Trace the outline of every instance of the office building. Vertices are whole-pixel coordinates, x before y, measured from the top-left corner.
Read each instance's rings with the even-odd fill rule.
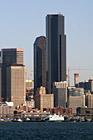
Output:
[[[43,111],[45,108],[45,110],[49,108],[53,109],[54,105],[54,94],[46,94],[46,90],[44,86],[43,88],[41,85],[41,87],[37,89],[35,96],[35,107]]]
[[[72,108],[72,113],[75,114],[76,114],[76,109],[79,107],[85,107],[85,100],[84,89],[82,88],[68,87],[68,104],[69,108]]]
[[[76,109],[79,107],[85,107],[85,101],[84,103],[85,99],[85,95],[81,96],[70,96],[69,99],[69,108],[72,108],[72,113],[75,114],[76,114]]]
[[[66,35],[64,33],[64,16],[60,14],[56,15],[47,15],[46,20],[46,79],[47,83],[46,84],[47,88],[47,92],[50,93],[52,93],[53,83],[55,82],[66,81]]]
[[[0,118],[3,117],[4,118],[9,117],[13,117],[14,115],[13,108],[14,107],[6,103],[0,103]]]
[[[34,44],[34,93],[36,94],[37,87],[38,88],[42,87],[40,86],[46,87],[46,38],[43,36],[39,36],[41,37],[37,37]]]
[[[13,64],[23,64],[23,49],[15,48],[10,48],[12,49],[8,48],[10,49],[2,49],[2,97],[4,101],[6,101],[6,97],[7,93],[6,88],[7,85],[6,80],[7,75],[6,72],[7,66]]]
[[[65,81],[63,82],[54,82],[53,86],[54,100],[54,107],[59,107],[57,106],[61,107],[66,108],[67,96],[67,82]]]
[[[71,96],[80,96],[84,95],[84,89],[82,88],[70,87],[68,87],[68,99],[70,95]]]
[[[25,66],[21,64],[13,64],[11,65],[6,68],[7,72],[6,83],[7,81],[7,87],[6,85],[7,89],[7,94],[6,98],[7,96],[7,101],[9,102],[13,102],[13,104],[14,108],[18,106],[19,105],[23,104],[25,101]]]

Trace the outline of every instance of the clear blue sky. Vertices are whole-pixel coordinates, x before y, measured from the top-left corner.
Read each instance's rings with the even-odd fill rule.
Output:
[[[24,50],[24,63],[25,63],[28,70],[33,69],[33,44],[36,38],[37,37],[41,35],[46,35],[46,25],[45,18],[47,14],[53,14],[62,13],[65,17],[65,33],[67,36],[67,67],[74,68],[93,69],[93,0],[0,0],[0,49],[5,48],[10,48],[14,47],[23,48]],[[75,72],[79,72],[80,74],[80,80],[88,80],[88,79],[93,77],[93,70],[91,71],[73,71]],[[71,76],[73,72],[71,70]]]

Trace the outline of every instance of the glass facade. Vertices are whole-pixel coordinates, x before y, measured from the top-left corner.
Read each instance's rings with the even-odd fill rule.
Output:
[[[66,36],[64,34],[64,16],[62,15],[47,15],[46,20],[46,44],[47,42],[46,47],[46,66],[47,84],[46,82],[47,86],[47,91],[48,93],[52,93],[53,82],[66,81]]]
[[[34,95],[36,92],[37,88],[40,88],[42,86],[46,87],[46,38],[43,36],[39,36],[41,37],[36,38],[34,45]]]

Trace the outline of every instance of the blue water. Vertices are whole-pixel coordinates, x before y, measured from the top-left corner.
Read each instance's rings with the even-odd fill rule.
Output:
[[[5,122],[0,122],[0,140],[93,140],[93,122],[76,122],[78,123],[74,122],[73,123],[71,122],[9,122],[3,123]]]

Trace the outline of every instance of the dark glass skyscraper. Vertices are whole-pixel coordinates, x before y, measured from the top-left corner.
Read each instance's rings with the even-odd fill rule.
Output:
[[[39,36],[41,37],[37,37],[34,44],[34,93],[36,93],[37,88],[41,87],[42,86],[46,87],[46,38],[43,36]]]
[[[64,33],[64,16],[60,14],[56,15],[47,15],[46,20],[46,40],[47,38],[46,43],[46,69],[47,79],[46,77],[47,81],[47,91],[48,93],[52,93],[53,82],[66,81],[66,35]]]

